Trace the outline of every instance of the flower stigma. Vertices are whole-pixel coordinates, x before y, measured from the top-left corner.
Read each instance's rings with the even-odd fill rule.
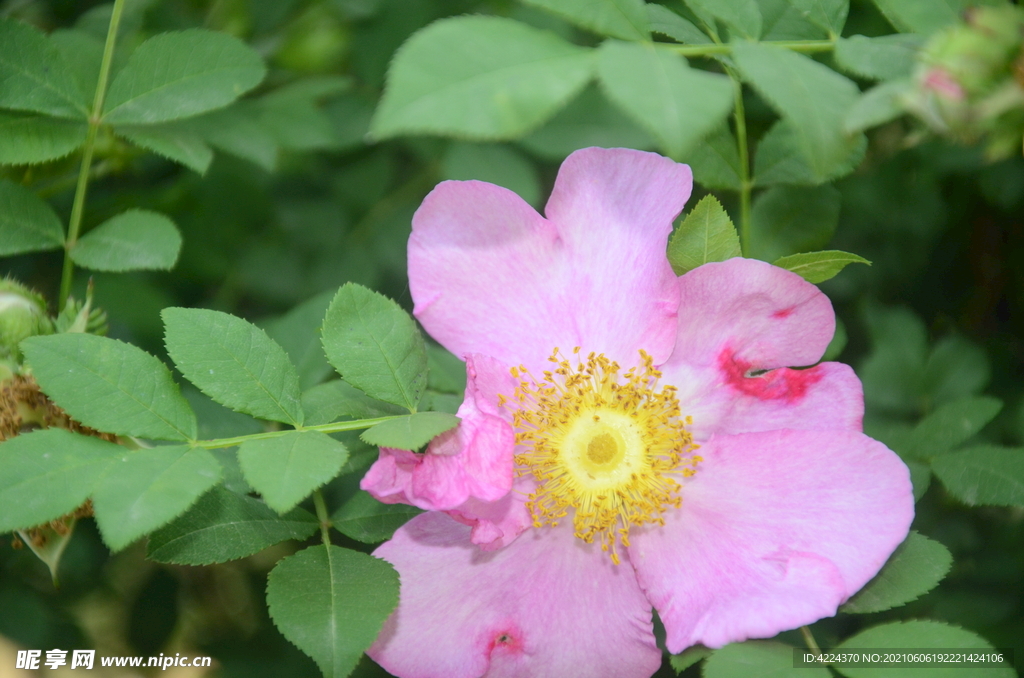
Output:
[[[602,354],[590,353],[584,361],[575,347],[576,367],[555,348],[548,360],[556,366],[538,381],[522,366],[512,368],[511,375],[519,381],[512,398],[498,397],[502,406],[513,407],[513,423],[516,430],[516,472],[521,477],[531,473],[539,484],[526,503],[535,527],[554,526],[572,510],[575,536],[590,544],[597,538],[615,565],[620,563],[616,545],[629,546],[629,528],[649,523],[664,524],[663,514],[667,509],[681,507],[681,485],[675,476],[691,477],[702,458],[692,454],[697,448],[687,427],[693,419],[682,416],[674,385],[657,388],[662,373],[654,367],[652,357],[641,349],[641,364],[620,375],[620,366]]]

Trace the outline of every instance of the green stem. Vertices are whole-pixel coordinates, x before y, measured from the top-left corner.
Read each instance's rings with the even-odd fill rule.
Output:
[[[835,47],[835,40],[794,40],[792,41],[766,41],[760,44],[771,45],[803,53],[818,53],[832,51]],[[732,53],[732,45],[727,43],[719,43],[715,44],[695,45],[667,45],[676,53],[685,57],[701,57],[728,54]]]
[[[808,626],[805,625],[800,628],[801,633],[808,648],[815,654],[821,654],[821,650],[817,644]]]
[[[109,26],[92,108],[90,115],[86,139],[68,227],[58,309],[63,309],[70,293],[73,278],[74,266],[70,253],[77,241],[81,225],[96,138],[100,126],[104,100],[109,77],[119,24],[126,0],[115,0]]]
[[[752,185],[750,170],[749,154],[743,97],[742,85],[737,73],[730,68],[728,72],[734,84],[734,116],[739,159],[740,181],[740,237],[741,251],[744,256],[749,256],[750,240],[751,206],[751,197]]]
[[[368,419],[343,421],[305,427],[297,429],[286,429],[242,436],[209,440],[202,440],[191,443],[193,446],[208,449],[215,449],[233,447],[253,440],[270,439],[284,436],[296,430],[301,431],[317,431],[325,433],[331,433],[364,429],[386,421],[398,418],[405,415],[394,415]]]
[[[324,499],[321,491],[318,489],[313,492],[313,498],[317,516],[319,520],[320,524],[322,541],[328,549],[331,545],[329,530],[331,523]]]

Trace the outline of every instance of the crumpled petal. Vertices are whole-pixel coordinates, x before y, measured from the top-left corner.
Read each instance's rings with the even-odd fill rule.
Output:
[[[449,515],[464,524],[472,527],[470,541],[486,551],[494,550],[505,547],[533,525],[533,519],[526,505],[529,495],[535,488],[535,482],[530,478],[519,478],[514,481],[513,490],[497,501],[489,502],[471,498],[455,509],[447,511]]]
[[[727,365],[742,371],[811,365],[820,359],[832,338],[835,328],[835,317],[830,300],[815,286],[794,273],[754,259],[733,258],[723,262],[707,263],[679,277],[680,299],[678,334],[673,352],[663,369],[670,373],[674,365],[683,362],[693,365]]]
[[[908,468],[882,444],[854,431],[778,431],[715,437],[697,452],[704,458],[693,477],[683,480],[682,509],[665,513],[665,525],[632,531],[629,552],[641,586],[658,611],[667,631],[667,648],[674,653],[699,642],[713,648],[750,638],[767,637],[835,614],[837,607],[875,575],[907,534],[914,512]]]
[[[497,393],[512,393],[514,382],[507,368],[500,362],[485,356],[471,355],[467,357],[467,385],[465,398],[457,413],[461,420],[457,427],[436,437],[423,454],[381,447],[378,459],[367,472],[359,485],[383,503],[407,503],[426,510],[447,510],[456,508],[472,498],[490,502],[503,498],[512,487],[513,476],[514,432],[509,421],[510,415],[497,406]]]
[[[693,186],[689,168],[652,153],[629,150],[588,148],[573,153],[562,165],[544,218],[509,190],[478,181],[440,183],[426,198],[414,216],[408,252],[410,285],[417,317],[433,338],[458,356],[480,353],[543,370],[554,347],[567,351],[577,346],[630,361],[642,347],[659,362],[668,357],[674,340],[678,299],[677,282],[664,252],[674,217],[680,212]]]
[[[653,635],[650,605],[640,590],[628,561],[617,567],[598,548],[573,538],[571,520],[558,527],[528,532],[502,550],[485,553],[469,542],[469,528],[438,512],[419,515],[397,531],[393,539],[376,550],[375,555],[392,563],[400,574],[402,585],[400,604],[367,654],[392,674],[410,678],[564,678],[576,675],[591,678],[647,678],[660,666],[661,656]]]

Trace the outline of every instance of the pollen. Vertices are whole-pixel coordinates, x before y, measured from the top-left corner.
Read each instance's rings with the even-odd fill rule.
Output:
[[[621,367],[603,354],[590,353],[584,360],[578,347],[573,350],[575,366],[555,348],[549,360],[554,367],[537,380],[523,365],[510,370],[519,383],[512,396],[501,400],[512,411],[516,434],[516,469],[519,476],[533,475],[538,485],[526,503],[536,528],[557,525],[561,519],[572,519],[576,536],[587,543],[599,542],[615,564],[619,564],[618,546],[629,547],[629,528],[646,524],[664,524],[663,512],[682,506],[680,479],[694,475],[701,458],[693,453],[698,448],[686,427],[692,420],[682,415],[674,386],[658,387],[662,373],[654,367],[652,356],[640,350],[641,364],[621,374]]]

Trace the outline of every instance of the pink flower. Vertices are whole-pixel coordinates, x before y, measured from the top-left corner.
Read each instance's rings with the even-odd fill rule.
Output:
[[[650,676],[662,663],[652,630],[652,605],[665,623],[668,650],[676,653],[697,642],[714,647],[754,637],[766,637],[826,617],[874,576],[908,531],[914,507],[907,468],[887,447],[861,434],[863,400],[860,382],[848,366],[834,362],[794,371],[819,360],[835,330],[830,300],[798,276],[760,261],[736,258],[675,276],[664,254],[671,225],[691,192],[691,170],[653,153],[590,148],[573,154],[563,163],[543,218],[511,191],[481,182],[443,182],[427,197],[413,219],[408,272],[417,316],[430,335],[467,362],[468,385],[459,428],[434,440],[424,455],[384,449],[361,485],[384,502],[407,502],[430,511],[411,520],[375,553],[395,565],[401,577],[401,603],[368,653],[389,671],[404,678]]]

